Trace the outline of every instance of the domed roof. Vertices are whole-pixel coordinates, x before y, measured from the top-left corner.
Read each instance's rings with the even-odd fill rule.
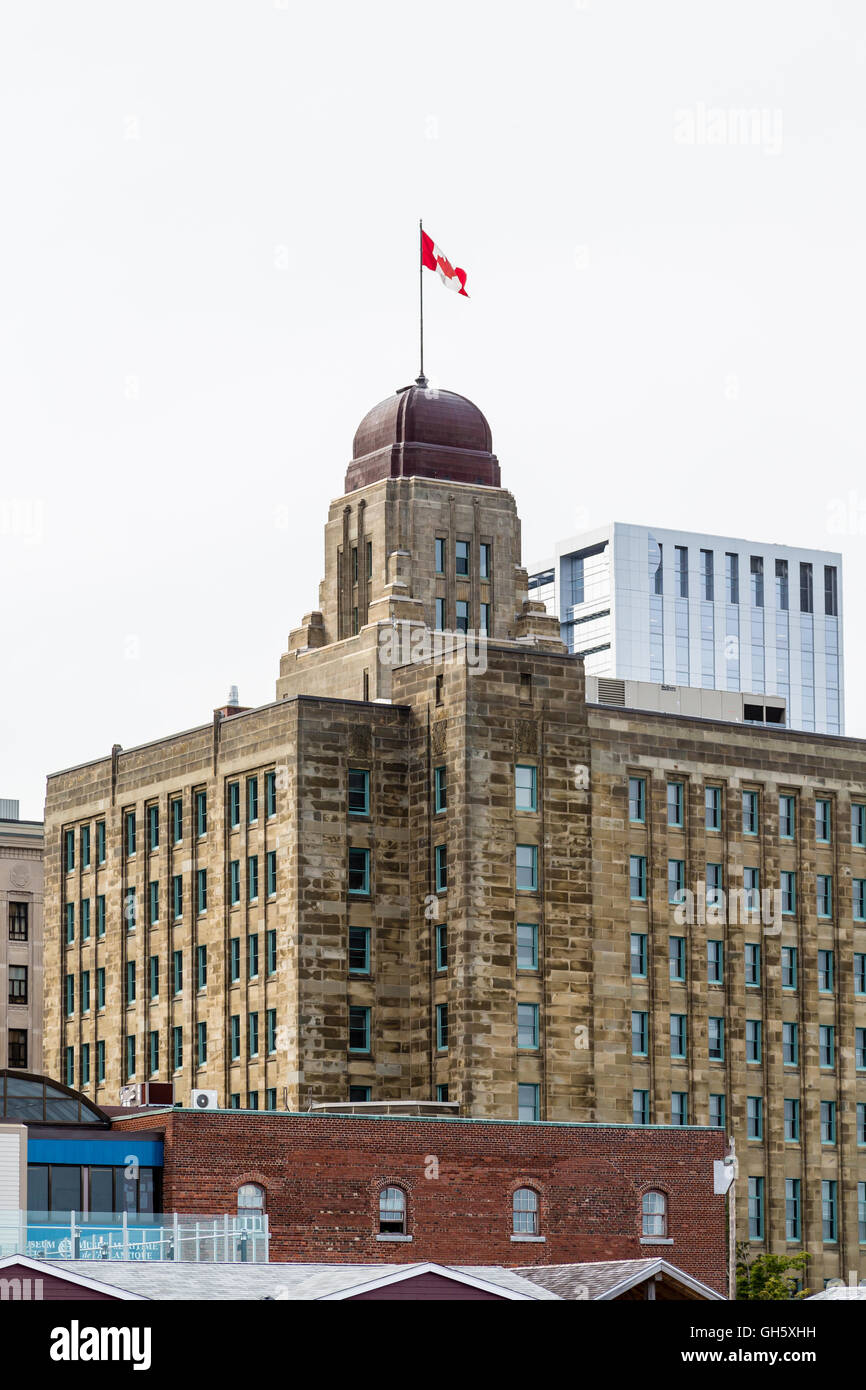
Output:
[[[492,437],[489,424],[480,409],[465,397],[454,392],[422,387],[416,384],[407,387],[375,406],[361,421],[354,438],[353,459],[357,459],[394,444],[413,443],[472,450],[489,453],[492,448]]]
[[[492,434],[486,418],[476,405],[458,393],[426,387],[422,378],[418,383],[405,387],[370,410],[359,425],[354,437],[352,461],[347,470],[345,487],[346,493],[388,477],[418,476],[472,485],[500,487],[499,464],[492,452]]]

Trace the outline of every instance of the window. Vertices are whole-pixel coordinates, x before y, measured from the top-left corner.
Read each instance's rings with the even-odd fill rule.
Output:
[[[445,538],[435,537],[435,573],[440,574],[445,574],[445,554],[446,542]]]
[[[248,1014],[248,1055],[250,1059],[257,1058],[259,1049],[259,1016],[257,1011],[253,1011]]]
[[[813,567],[811,563],[805,563],[801,562],[799,567],[800,575],[800,611],[804,613],[813,613]]]
[[[231,1016],[230,1021],[230,1060],[235,1061],[240,1061],[240,1016],[236,1014]]]
[[[379,1234],[406,1234],[406,1193],[398,1187],[385,1187],[379,1194]]]
[[[858,1071],[866,1070],[866,1028],[859,1027],[855,1029],[855,1066]]]
[[[852,827],[851,834],[852,845],[861,848],[866,847],[866,804],[860,803],[854,803],[851,809],[851,823]]]
[[[199,944],[196,949],[196,981],[198,990],[206,989],[207,983],[207,948],[206,944]]]
[[[65,868],[67,873],[71,873],[74,869],[75,865],[75,835],[74,830],[67,830],[65,833]]]
[[[240,865],[239,860],[231,860],[229,867],[230,906],[238,905],[240,901]]]
[[[151,1076],[157,1074],[159,1069],[159,1035],[158,1030],[152,1030],[149,1034],[149,1067]]]
[[[725,1095],[721,1093],[711,1093],[709,1097],[709,1123],[711,1127],[722,1128],[726,1128],[726,1102]]]
[[[837,1180],[824,1180],[821,1185],[822,1189],[822,1240],[826,1243],[835,1243],[837,1239]]]
[[[657,1191],[647,1191],[642,1198],[642,1236],[656,1238],[666,1238],[668,1229],[667,1200],[665,1194]]]
[[[87,941],[90,937],[90,899],[85,897],[80,904],[81,924],[81,933],[82,941]]]
[[[237,1213],[243,1228],[250,1230],[261,1230],[263,1226],[263,1218],[265,1211],[265,1189],[258,1183],[245,1183],[238,1189],[237,1200]]]
[[[817,951],[818,990],[823,993],[832,993],[834,986],[834,951],[825,949]]]
[[[685,862],[681,860],[668,860],[668,880],[669,904],[679,904],[684,901],[685,885]]]
[[[817,877],[817,910],[819,918],[832,918],[832,876],[820,874]]]
[[[98,865],[104,865],[106,861],[106,838],[105,821],[99,821],[96,826],[97,858]]]
[[[856,995],[866,995],[866,954],[859,952],[854,952],[854,989]]]
[[[348,773],[348,809],[350,815],[368,815],[370,808],[369,786],[370,774],[368,770],[349,768]]]
[[[705,790],[705,826],[707,830],[717,831],[721,829],[721,788],[717,786],[707,786]]]
[[[630,856],[630,898],[634,901],[646,901],[646,858],[642,856]]]
[[[800,1102],[798,1098],[785,1098],[783,1107],[784,1121],[784,1136],[786,1142],[798,1142],[800,1137]]]
[[[275,929],[269,929],[266,934],[266,954],[267,962],[266,966],[268,975],[271,976],[275,974],[277,969],[277,934]]]
[[[827,799],[816,799],[816,842],[821,843],[829,843],[831,839],[831,802]]]
[[[349,972],[356,974],[368,974],[370,970],[370,929],[358,927],[349,927],[348,964]]]
[[[649,1092],[646,1090],[633,1090],[632,1095],[632,1115],[633,1123],[637,1125],[649,1125]]]
[[[456,600],[456,631],[460,633],[467,633],[469,630],[469,603],[465,600]]]
[[[65,909],[65,936],[66,944],[72,944],[74,941],[74,903],[67,903]]]
[[[11,1028],[8,1033],[8,1064],[10,1068],[26,1070],[28,1066],[27,1030]]]
[[[735,605],[739,603],[739,589],[738,585],[739,573],[739,556],[735,553],[726,553],[725,557],[726,565],[726,603]]]
[[[457,577],[469,577],[470,571],[470,542],[457,540],[455,550],[455,569]]]
[[[159,843],[159,810],[157,805],[152,805],[147,808],[148,834],[148,844],[151,851],[158,849]]]
[[[539,1230],[538,1207],[538,1195],[536,1191],[530,1188],[519,1188],[513,1193],[512,1204],[513,1234],[537,1235]]]
[[[745,954],[745,985],[755,987],[759,987],[761,983],[761,963],[760,944],[754,943],[746,943],[744,948]]]
[[[801,1238],[801,1194],[800,1179],[785,1179],[785,1212],[786,1240],[790,1242],[799,1242]]]
[[[438,596],[435,600],[435,629],[440,631],[445,629],[446,624],[445,613],[445,599]],[[437,677],[437,698],[436,703],[441,704],[441,677]]]
[[[199,869],[197,872],[197,909],[199,915],[204,914],[207,908],[207,869]]]
[[[448,1008],[447,1004],[440,1004],[436,1006],[436,1044],[437,1050],[444,1051],[448,1049]]]
[[[68,1018],[74,1014],[74,974],[68,973],[65,977],[65,987],[64,991],[65,999],[65,1013]]]
[[[684,822],[684,790],[682,782],[668,782],[667,787],[667,805],[668,825],[672,827],[682,827]]]
[[[683,546],[675,546],[676,597],[688,598],[688,548]]]
[[[361,848],[351,847],[348,852],[348,890],[351,895],[370,895],[370,850]]]
[[[762,1058],[762,1026],[760,1020],[746,1020],[745,1027],[746,1061],[754,1063],[760,1063]]]
[[[724,954],[723,941],[710,939],[707,943],[708,983],[719,985],[723,984]]]
[[[708,908],[723,908],[723,875],[721,863],[709,862],[706,865],[706,903]]]
[[[529,765],[517,765],[515,769],[515,810],[533,812],[537,810],[537,767]]]
[[[480,543],[479,550],[480,577],[482,580],[490,578],[491,572],[491,552],[492,548],[489,543]]]
[[[28,971],[27,965],[17,965],[9,964],[8,969],[8,1003],[27,1005],[28,995],[27,977]],[[86,1012],[83,1001],[81,1011]]]
[[[131,932],[135,930],[137,923],[137,903],[136,888],[131,886],[127,888],[124,911],[127,923],[127,929]]]
[[[205,1065],[207,1061],[207,1026],[206,1022],[199,1022],[197,1025],[197,1063],[200,1067]]]
[[[747,1139],[761,1140],[763,1131],[763,1120],[762,1097],[747,1096]]]
[[[230,983],[237,983],[240,979],[240,937],[234,937],[230,939]]]
[[[237,828],[240,823],[240,786],[239,782],[235,781],[230,783],[228,788],[229,796],[229,824],[232,829]]]
[[[9,901],[9,940],[27,942],[29,935],[29,902],[23,902]]]
[[[761,904],[760,889],[760,870],[756,867],[745,867],[743,871],[744,879],[744,903],[745,911],[751,913],[759,913]]]
[[[255,775],[247,779],[248,823],[252,825],[256,823],[258,819],[258,779]]]
[[[154,955],[149,958],[149,982],[150,996],[151,1000],[157,999],[159,994],[159,957]]]
[[[866,879],[856,877],[852,882],[852,906],[853,920],[857,922],[866,921]]]
[[[748,1177],[748,1232],[750,1240],[764,1240],[764,1177]]]
[[[258,978],[259,953],[258,943],[258,933],[248,935],[248,978],[251,980]]]
[[[491,604],[482,602],[480,605],[480,633],[486,637],[490,637],[490,622]]]
[[[647,973],[647,934],[632,933],[630,939],[631,974],[633,978],[645,978]]]
[[[701,549],[700,553],[702,586],[701,591],[701,596],[703,600],[710,602],[714,600],[714,554],[712,550]]]
[[[258,855],[248,856],[247,866],[248,870],[248,898],[249,902],[256,902],[258,899]]]
[[[157,881],[151,881],[149,884],[149,924],[152,926],[157,924],[159,919],[159,885]]]
[[[136,853],[136,844],[137,840],[136,831],[136,815],[135,811],[128,811],[125,816],[125,836],[126,852],[128,857],[133,857]]]
[[[435,927],[435,952],[436,970],[441,973],[447,969],[448,959],[447,934],[447,925],[439,923]]]
[[[516,886],[518,891],[537,892],[538,876],[537,861],[538,851],[537,846],[533,845],[518,844],[516,848]]]
[[[678,1126],[684,1126],[688,1124],[688,1097],[686,1092],[672,1092],[671,1101],[671,1124]]]
[[[670,1031],[671,1057],[675,1059],[684,1059],[686,1055],[686,1016],[681,1014],[671,1014],[670,1019]]]
[[[276,850],[266,852],[266,878],[267,896],[271,898],[276,896],[277,888],[277,859]]]
[[[370,1007],[350,1006],[349,1011],[349,1050],[356,1052],[370,1052]]]
[[[437,1101],[447,1103],[449,1099],[449,1088],[448,1084],[440,1084],[442,1083],[436,1085],[436,1097]]]
[[[172,1030],[172,1060],[173,1070],[177,1071],[181,1069],[183,1065],[183,1031],[181,1026],[175,1026]]]
[[[539,1085],[532,1083],[518,1083],[518,1120],[525,1122],[539,1121],[540,1117]]]
[[[195,793],[195,801],[196,831],[198,838],[205,837],[207,830],[207,805],[206,792],[202,790]]]
[[[104,1083],[106,1070],[106,1061],[105,1040],[98,1040],[96,1045],[97,1051],[97,1074],[96,1079],[98,1084]]]
[[[856,1126],[857,1142],[858,1146],[866,1146],[866,1103],[858,1102],[856,1108]]]
[[[126,971],[126,999],[127,1005],[131,1004],[135,1001],[136,995],[136,961],[128,961]]]
[[[82,826],[80,833],[82,868],[86,869],[90,867],[90,860],[91,856],[90,847],[90,826]]]
[[[183,884],[181,875],[174,875],[172,881],[173,910],[174,921],[182,919],[183,909]]]
[[[743,833],[749,835],[758,835],[759,808],[759,795],[757,791],[747,790],[742,793],[743,817]]]
[[[96,973],[96,995],[97,1009],[104,1009],[106,1000],[106,971],[105,967],[98,967]]]
[[[631,1015],[632,1025],[632,1056],[646,1056],[648,1048],[648,1014],[644,1011],[633,1011]]]
[[[710,1060],[724,1061],[724,1018],[711,1016],[708,1019],[708,1055]]]
[[[277,790],[276,772],[272,770],[265,773],[265,789],[266,815],[268,819],[272,818],[276,815],[277,807],[277,800],[276,796]]]
[[[835,1028],[831,1025],[819,1025],[819,1066],[824,1069],[833,1069],[835,1064]]]
[[[793,795],[785,794],[779,796],[779,834],[782,839],[794,839],[796,829],[796,801]]]
[[[646,810],[646,780],[642,777],[630,777],[629,782],[629,820],[633,823],[644,823]]]
[[[670,979],[675,982],[685,982],[685,967],[686,963],[685,946],[685,939],[681,937],[669,937],[669,965]]]
[[[836,1142],[836,1102],[821,1100],[820,1105],[820,1118],[821,1144],[832,1145]]]
[[[88,1086],[90,1082],[90,1043],[83,1043],[81,1049],[81,1086]]]
[[[539,1046],[539,1010],[537,1005],[533,1004],[519,1003],[517,1007],[517,1045],[519,1049],[530,1050],[537,1050]]]
[[[782,1043],[783,1065],[798,1066],[798,1022],[782,1021]]]
[[[797,898],[796,891],[796,873],[792,871],[782,871],[780,877],[781,901],[782,914],[790,916],[795,915]]]
[[[136,1040],[134,1035],[126,1034],[126,1076],[127,1080],[131,1079],[135,1076],[136,1066]]]
[[[434,770],[434,809],[436,814],[443,813],[447,808],[447,794],[446,767],[444,766],[437,766]]]
[[[173,843],[177,844],[182,841],[183,831],[183,816],[182,799],[178,798],[172,800],[171,804],[172,824],[172,833]]]

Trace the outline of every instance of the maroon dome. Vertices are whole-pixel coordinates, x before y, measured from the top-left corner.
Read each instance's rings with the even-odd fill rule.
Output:
[[[404,388],[374,407],[362,420],[354,436],[353,459],[346,474],[346,492],[351,491],[385,477],[420,476],[487,486],[500,486],[499,465],[492,452],[492,437],[490,427],[483,413],[468,399],[456,393],[416,385]]]

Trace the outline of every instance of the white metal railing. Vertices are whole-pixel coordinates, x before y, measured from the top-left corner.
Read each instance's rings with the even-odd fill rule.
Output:
[[[57,1213],[10,1211],[0,1213],[0,1257],[18,1253],[50,1260],[76,1259],[81,1260],[183,1261],[207,1263],[264,1263],[269,1261],[269,1232],[267,1216],[164,1214]]]

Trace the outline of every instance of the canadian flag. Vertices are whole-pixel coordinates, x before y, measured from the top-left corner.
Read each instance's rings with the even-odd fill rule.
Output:
[[[422,249],[422,265],[434,271],[438,274],[444,285],[465,297],[469,297],[465,289],[466,273],[463,269],[453,266],[439,247],[435,245],[431,237],[423,229],[421,233]]]

